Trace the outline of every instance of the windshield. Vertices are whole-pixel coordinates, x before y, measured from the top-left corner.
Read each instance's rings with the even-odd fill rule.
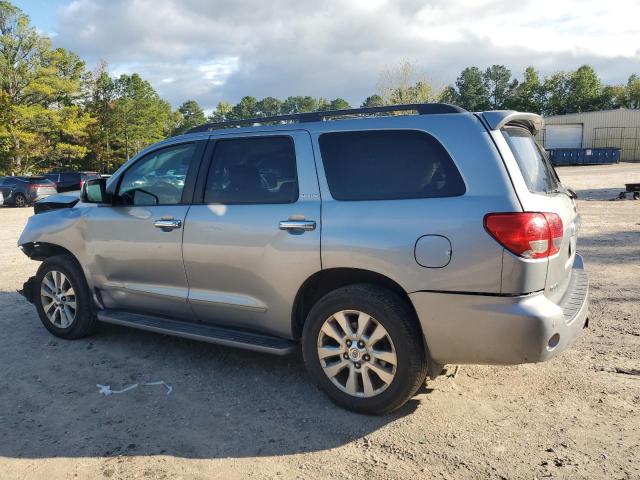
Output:
[[[546,154],[543,150],[537,143],[529,131],[523,128],[517,127],[505,127],[502,132],[517,162],[529,190],[534,193],[549,193],[557,190],[560,185],[558,178]]]

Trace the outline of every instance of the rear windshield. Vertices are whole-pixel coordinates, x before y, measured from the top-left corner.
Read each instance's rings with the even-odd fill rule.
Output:
[[[559,180],[551,164],[542,148],[537,143],[529,131],[523,128],[517,127],[505,127],[502,132],[517,162],[529,190],[534,193],[549,193],[557,190],[559,186]]]
[[[31,177],[30,179],[29,177],[29,182],[34,184],[49,185],[53,185],[53,183],[50,179],[43,177]]]

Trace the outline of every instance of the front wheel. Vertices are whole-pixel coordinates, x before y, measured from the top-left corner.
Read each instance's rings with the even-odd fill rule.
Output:
[[[373,285],[362,284],[343,287],[331,292],[318,301],[311,310],[305,323],[302,342],[304,360],[308,370],[316,384],[338,405],[357,412],[368,414],[386,414],[402,406],[414,395],[426,378],[427,362],[422,336],[415,314],[406,301],[391,291]]]
[[[37,271],[33,294],[33,300],[40,318],[44,326],[54,335],[62,338],[71,339],[81,338],[89,334],[94,330],[96,322],[88,287],[82,271],[75,260],[67,254],[46,258]]]

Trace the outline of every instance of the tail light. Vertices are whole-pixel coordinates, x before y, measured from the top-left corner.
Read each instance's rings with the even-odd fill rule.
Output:
[[[497,213],[487,214],[484,219],[484,226],[488,233],[509,251],[521,257],[533,259],[550,257],[559,251],[563,235],[563,224],[561,218],[554,213],[515,212],[517,213]]]

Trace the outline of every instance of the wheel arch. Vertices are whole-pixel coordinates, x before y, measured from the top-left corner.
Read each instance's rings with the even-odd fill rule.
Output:
[[[58,255],[67,255],[71,257],[79,264],[80,263],[75,255],[69,250],[57,244],[46,242],[30,242],[20,245],[20,249],[32,260],[42,261],[50,257]]]
[[[382,274],[369,270],[353,268],[332,268],[319,271],[307,278],[298,291],[295,298],[292,310],[292,332],[295,339],[300,338],[307,315],[317,300],[331,291],[347,285],[362,283],[374,284],[391,290],[408,302],[417,318],[417,314],[407,293],[396,281]]]
[[[333,268],[318,271],[306,279],[298,291],[295,298],[292,310],[291,323],[292,336],[296,339],[300,339],[307,316],[313,305],[323,296],[331,291],[344,286],[361,283],[371,284],[386,288],[399,296],[406,301],[414,315],[422,334],[423,343],[428,360],[429,377],[434,378],[440,374],[443,366],[433,362],[430,355],[429,347],[416,311],[407,291],[398,283],[386,275],[370,270],[354,268]]]

